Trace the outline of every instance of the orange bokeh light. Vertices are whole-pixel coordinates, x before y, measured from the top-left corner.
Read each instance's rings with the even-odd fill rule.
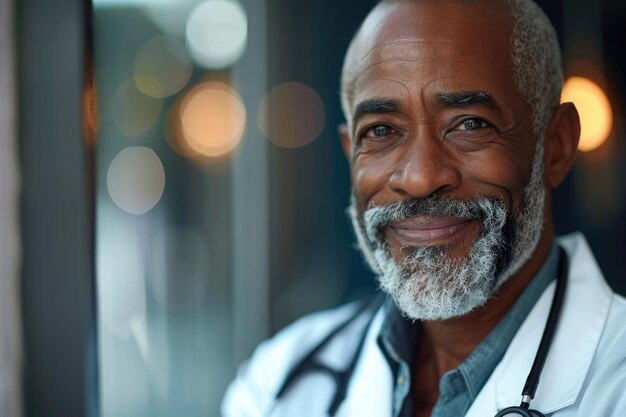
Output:
[[[578,110],[581,122],[581,133],[579,145],[579,150],[584,151],[591,151],[601,146],[608,138],[611,132],[613,123],[613,116],[611,106],[605,93],[599,86],[589,79],[577,76],[568,78],[564,86],[561,98],[561,102],[573,102]]]
[[[246,124],[246,110],[239,95],[226,84],[215,82],[203,82],[187,92],[180,104],[174,107],[174,115],[173,125],[176,144],[184,155],[195,157],[200,156],[215,158],[222,157],[230,153],[235,149],[242,139]]]

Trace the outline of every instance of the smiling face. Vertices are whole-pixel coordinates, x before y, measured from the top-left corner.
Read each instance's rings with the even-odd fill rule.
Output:
[[[461,315],[484,303],[498,285],[531,256],[541,236],[544,223],[543,149],[533,132],[531,109],[516,87],[511,52],[513,23],[507,1],[476,1],[398,2],[379,5],[366,20],[350,49],[344,71],[348,124],[343,134],[344,146],[351,161],[354,200],[352,211],[361,246],[372,254],[384,289],[391,293],[405,313],[416,319],[441,319]]]

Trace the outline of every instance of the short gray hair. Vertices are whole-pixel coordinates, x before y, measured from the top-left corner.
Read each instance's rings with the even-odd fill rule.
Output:
[[[563,74],[561,54],[556,33],[550,21],[538,5],[531,0],[509,0],[513,21],[512,54],[515,82],[518,90],[532,110],[532,123],[534,133],[539,140],[543,141],[545,133],[554,111],[559,106],[563,80]]]
[[[507,0],[510,6],[513,23],[512,44],[512,52],[511,56],[514,70],[514,79],[517,89],[531,108],[533,132],[539,142],[538,146],[542,146],[545,133],[554,111],[559,105],[563,79],[563,74],[561,54],[555,29],[541,8],[531,0]],[[341,99],[344,115],[349,121],[350,100],[349,96],[350,80],[346,59],[342,72],[341,85]],[[380,2],[397,2],[398,0],[383,0]],[[417,1],[415,0],[400,0],[401,1]]]

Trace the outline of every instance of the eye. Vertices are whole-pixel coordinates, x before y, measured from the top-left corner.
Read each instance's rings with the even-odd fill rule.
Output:
[[[382,139],[390,135],[398,133],[397,131],[389,126],[385,125],[376,125],[369,128],[363,133],[362,137],[365,139]]]
[[[469,118],[464,120],[456,126],[454,130],[467,131],[475,131],[484,128],[488,128],[493,126],[484,120],[480,118]]]

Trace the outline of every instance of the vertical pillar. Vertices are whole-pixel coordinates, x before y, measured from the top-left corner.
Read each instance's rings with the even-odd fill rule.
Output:
[[[266,0],[244,0],[242,3],[248,15],[248,39],[247,50],[242,59],[235,68],[233,74],[234,84],[240,91],[248,112],[246,133],[240,149],[234,156],[232,166],[232,201],[233,247],[232,258],[233,288],[233,320],[234,360],[238,363],[248,357],[258,342],[268,336],[270,315],[269,242],[269,193],[268,143],[255,126],[257,108],[267,89],[266,34]]]
[[[90,2],[83,0],[21,0],[15,3],[17,9],[18,101],[18,126],[22,183],[21,206],[22,252],[22,302],[24,346],[24,412],[26,417],[93,417],[97,415],[96,365],[95,356],[95,297],[93,227],[93,184],[91,148],[87,146],[83,131],[83,89],[85,77],[85,59],[86,19]]]
[[[18,223],[19,177],[17,162],[16,113],[17,100],[14,87],[16,82],[15,76],[14,21],[14,5],[12,0],[2,0],[0,4],[0,415],[7,417],[21,417],[21,343],[19,307],[19,250],[20,244]]]

